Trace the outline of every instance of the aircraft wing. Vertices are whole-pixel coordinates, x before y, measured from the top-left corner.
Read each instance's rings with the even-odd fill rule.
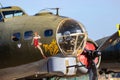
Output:
[[[120,72],[120,67],[119,69],[120,63],[120,38],[118,34],[118,32],[115,32],[114,34],[108,37],[103,38],[96,41],[99,46],[99,48],[98,48],[101,52],[102,53],[101,56],[101,61],[99,69],[100,67],[100,70],[105,70],[105,73],[107,73],[111,71],[112,72]],[[115,66],[112,66],[113,65]]]
[[[98,50],[99,48],[99,50],[103,50],[111,45],[115,40],[119,38],[118,32],[115,32],[112,36],[106,37],[96,41],[99,46]]]
[[[42,74],[46,74],[47,72],[47,65],[46,67],[47,63],[47,60],[39,60],[41,61],[34,62],[32,63],[19,66],[8,68],[7,68],[0,70],[0,79],[5,80],[14,80],[28,76],[35,75],[39,74],[39,70],[40,72],[41,70]]]

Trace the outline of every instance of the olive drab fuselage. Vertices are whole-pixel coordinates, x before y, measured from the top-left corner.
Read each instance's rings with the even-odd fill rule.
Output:
[[[24,12],[23,11],[22,16],[18,16],[21,15],[22,10],[17,7],[13,6],[15,7],[9,7],[5,9],[1,9],[1,13],[3,17],[1,20],[0,25],[0,68],[4,68],[9,67],[16,66],[32,62],[39,60],[44,58],[42,54],[40,53],[44,52],[43,53],[46,58],[50,56],[54,56],[60,53],[63,53],[63,55],[77,55],[77,51],[78,49],[82,51],[84,46],[85,46],[85,40],[87,35],[85,30],[82,24],[81,24],[76,21],[66,17],[55,15],[50,12],[45,12],[39,13],[33,16],[29,16]],[[40,37],[41,38],[36,38],[38,41],[35,42],[34,39],[33,41],[35,34],[36,31]],[[71,45],[67,45],[67,44],[70,38],[68,38],[66,37],[69,37],[69,35],[74,39],[70,41],[70,43]],[[65,47],[67,46],[70,46],[71,47],[69,50]],[[66,40],[68,40],[63,42],[64,39],[62,38],[67,38]],[[37,42],[37,45],[35,46],[33,45]],[[7,15],[11,13],[12,15],[13,16],[9,15]],[[14,16],[12,12],[12,10],[13,12],[14,10]],[[65,45],[62,44],[64,43],[66,43]],[[17,12],[19,13],[15,14]],[[40,42],[40,46],[39,44]]]

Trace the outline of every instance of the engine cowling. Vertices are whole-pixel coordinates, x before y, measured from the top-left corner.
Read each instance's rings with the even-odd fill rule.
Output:
[[[83,73],[87,73],[89,68],[90,62],[89,64],[88,51],[87,53],[85,49],[82,53],[83,54],[78,55],[77,57],[78,61],[78,65],[83,67],[79,67],[78,70],[79,72]],[[90,51],[94,51],[97,50],[97,46],[98,47],[96,43],[90,39],[88,39],[86,43],[86,44],[85,48]],[[94,60],[95,63],[97,68],[99,67],[101,59],[101,56],[97,57],[95,57]],[[95,54],[95,53],[94,52],[94,54]]]

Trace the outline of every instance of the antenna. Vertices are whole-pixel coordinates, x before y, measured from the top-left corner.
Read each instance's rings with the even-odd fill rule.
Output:
[[[47,9],[43,9],[40,11],[47,10],[56,10],[56,15],[59,16],[59,8],[45,8]]]
[[[52,10],[56,10],[56,15],[59,16],[59,8],[49,8]]]
[[[59,8],[56,8],[56,15],[60,16],[59,15]]]

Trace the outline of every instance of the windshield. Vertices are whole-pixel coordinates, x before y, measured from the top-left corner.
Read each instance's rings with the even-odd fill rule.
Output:
[[[4,11],[2,12],[4,16],[4,18],[10,18],[16,16],[20,16],[24,15],[24,12],[20,10],[14,10],[12,11]]]

